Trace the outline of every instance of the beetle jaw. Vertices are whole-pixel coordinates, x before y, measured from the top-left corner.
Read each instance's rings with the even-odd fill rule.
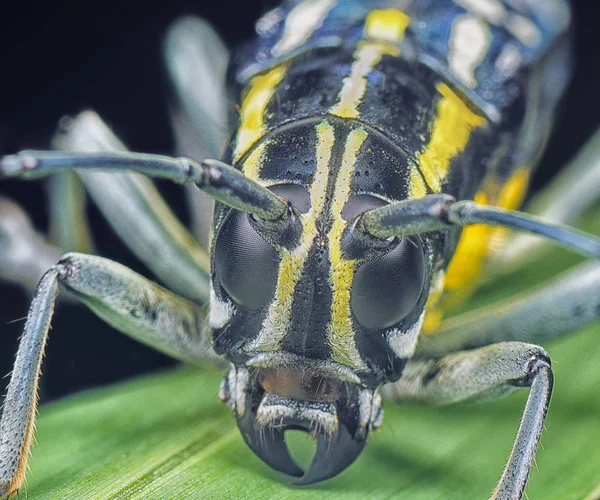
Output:
[[[354,383],[338,382],[319,377],[326,389],[315,386],[311,396],[307,393],[302,400],[292,384],[294,378],[300,371],[295,369],[271,371],[238,366],[233,366],[221,383],[220,398],[233,410],[240,431],[247,444],[259,458],[273,469],[296,478],[295,484],[310,484],[333,477],[348,467],[358,456],[364,447],[370,432],[381,424],[383,413],[379,391]],[[312,436],[316,441],[316,452],[308,470],[303,470],[292,457],[285,440],[285,432],[292,430],[300,430]],[[281,387],[275,387],[277,379],[282,381]],[[304,383],[309,376],[304,371]]]

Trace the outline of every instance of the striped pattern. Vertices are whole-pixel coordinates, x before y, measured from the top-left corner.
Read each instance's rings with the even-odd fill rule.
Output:
[[[366,368],[356,348],[355,333],[352,326],[350,302],[350,293],[356,266],[356,261],[345,259],[342,254],[341,240],[346,223],[341,216],[342,208],[349,198],[351,179],[356,167],[357,156],[368,134],[363,128],[356,128],[348,134],[345,145],[340,168],[336,180],[331,209],[333,220],[332,227],[328,235],[329,253],[331,264],[330,280],[332,284],[333,297],[331,321],[327,334],[328,343],[332,346],[332,359],[337,362],[358,369]]]
[[[266,126],[265,113],[268,104],[274,95],[278,84],[283,80],[289,64],[281,64],[269,70],[265,73],[254,77],[251,81],[247,92],[242,101],[240,112],[240,121],[238,129],[233,157],[235,163],[239,160],[244,153],[259,139],[266,133]]]
[[[282,255],[275,298],[270,307],[258,337],[248,346],[247,351],[271,352],[279,350],[280,343],[286,335],[290,323],[295,290],[304,270],[305,263],[317,233],[317,220],[322,217],[325,207],[329,170],[334,139],[333,127],[326,121],[322,121],[316,128],[317,136],[316,155],[316,169],[310,191],[311,197],[311,208],[309,212],[301,216],[303,227],[300,244],[293,250],[281,249]]]

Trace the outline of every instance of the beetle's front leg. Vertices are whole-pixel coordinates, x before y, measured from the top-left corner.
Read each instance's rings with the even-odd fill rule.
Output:
[[[211,333],[205,308],[179,297],[119,264],[99,257],[73,253],[66,255],[44,275],[38,286],[29,311],[23,335],[21,339],[0,422],[0,497],[16,492],[23,482],[34,425],[34,420],[37,403],[37,388],[44,348],[57,296],[60,289],[72,293],[74,297],[89,306],[97,315],[122,332],[167,354],[182,360],[195,363],[218,360],[211,346]]]
[[[546,416],[552,391],[553,379],[549,356],[541,347],[518,342],[503,342],[475,350],[458,352],[433,360],[418,360],[409,362],[400,380],[383,388],[383,395],[396,400],[414,400],[439,404],[444,404],[467,400],[496,398],[520,387],[531,387],[512,451],[501,478],[491,498],[498,499],[520,499],[524,491]]]

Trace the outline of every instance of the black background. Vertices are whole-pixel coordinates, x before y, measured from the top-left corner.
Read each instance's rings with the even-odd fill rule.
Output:
[[[97,4],[79,1],[59,2],[22,2],[8,11],[3,7],[0,35],[0,155],[26,148],[46,148],[59,118],[89,108],[97,110],[132,150],[168,154],[173,148],[165,105],[166,81],[161,58],[161,42],[168,24],[182,14],[196,14],[209,20],[230,46],[252,36],[254,20],[275,4],[275,0],[212,2],[171,0],[159,3],[108,0]],[[58,307],[49,340],[41,385],[42,402],[79,390],[173,364],[168,358],[131,340],[105,325],[84,307],[65,305]],[[533,186],[540,186],[575,153],[598,124],[600,80],[600,34],[596,26],[600,15],[600,2],[581,0],[574,4],[576,30],[575,41],[576,73],[563,105],[562,112]],[[20,290],[0,283],[0,375],[10,371],[30,298]],[[38,182],[5,181],[0,184],[0,195],[7,195],[25,206],[39,229],[46,228],[44,187]],[[152,276],[120,243],[95,209],[91,207],[89,211],[98,253],[121,262],[146,275]],[[167,184],[160,188],[184,221],[187,215],[178,201],[181,193]]]

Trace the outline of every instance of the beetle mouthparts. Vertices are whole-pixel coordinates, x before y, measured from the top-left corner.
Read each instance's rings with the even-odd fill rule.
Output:
[[[332,477],[340,473],[356,459],[364,447],[371,430],[379,426],[382,418],[381,398],[376,390],[365,388],[356,384],[344,384],[344,390],[339,392],[336,401],[297,399],[270,392],[261,373],[250,373],[246,367],[234,367],[222,383],[221,396],[234,410],[239,428],[245,441],[258,457],[273,469],[296,478],[293,483],[304,485],[315,483]],[[317,443],[316,452],[309,467],[305,470],[293,459],[285,439],[285,433],[292,430],[300,430],[314,437]]]

